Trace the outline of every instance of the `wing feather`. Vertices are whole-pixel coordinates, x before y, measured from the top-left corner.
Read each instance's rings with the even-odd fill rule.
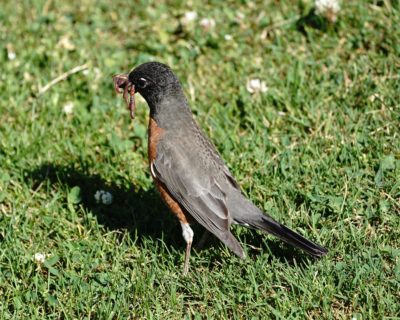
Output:
[[[207,229],[219,237],[225,237],[224,234],[229,231],[230,219],[226,203],[226,196],[221,183],[217,181],[216,177],[200,165],[198,160],[193,162],[199,164],[194,167],[193,166],[192,157],[185,152],[182,147],[175,145],[174,148],[162,148],[157,152],[159,156],[152,162],[152,170],[156,176],[166,187],[171,194],[187,211],[197,221]]]

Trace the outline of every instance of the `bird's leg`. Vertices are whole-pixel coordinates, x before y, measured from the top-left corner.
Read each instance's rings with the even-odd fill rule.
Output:
[[[183,274],[185,277],[188,273],[189,269],[189,262],[191,247],[192,243],[188,242],[186,246],[185,256],[184,269]]]
[[[191,248],[193,240],[194,233],[189,224],[190,223],[184,222],[186,223],[181,222],[182,232],[182,234],[186,243],[185,260],[184,265],[184,269],[183,274],[186,275],[188,274],[189,266],[189,261]]]

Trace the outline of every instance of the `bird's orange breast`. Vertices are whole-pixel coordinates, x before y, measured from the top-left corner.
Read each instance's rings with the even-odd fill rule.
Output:
[[[169,193],[164,185],[153,175],[153,179],[162,199],[166,203],[169,208],[177,217],[181,223],[189,223],[189,215],[185,214],[181,208],[179,204]],[[161,137],[162,137],[165,132],[165,130],[157,125],[157,122],[151,117],[150,117],[148,133],[148,154],[150,166],[157,156],[157,146]]]
[[[159,127],[158,126],[156,121],[151,117],[150,118],[148,130],[148,152],[149,162],[152,163],[155,159],[157,156],[157,146],[160,139],[164,133],[165,130]]]

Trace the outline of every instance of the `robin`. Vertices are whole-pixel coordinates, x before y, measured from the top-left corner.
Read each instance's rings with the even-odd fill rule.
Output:
[[[114,76],[115,91],[122,93],[129,106],[131,117],[134,118],[135,105],[134,94],[139,91],[150,107],[150,116],[148,132],[148,152],[151,175],[162,198],[181,223],[183,237],[186,243],[184,274],[188,274],[190,254],[194,233],[190,226],[195,220],[219,239],[240,258],[245,259],[245,254],[240,244],[230,231],[231,224],[237,224],[267,232],[315,257],[325,256],[328,250],[296,233],[267,215],[246,198],[213,144],[208,140],[195,121],[179,81],[168,65],[156,62],[148,62],[139,66],[129,73]]]

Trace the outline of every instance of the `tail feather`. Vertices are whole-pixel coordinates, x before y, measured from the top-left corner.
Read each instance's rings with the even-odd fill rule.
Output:
[[[311,255],[316,257],[320,257],[325,255],[329,252],[326,248],[311,241],[302,236],[283,225],[277,222],[271,218],[267,216],[263,216],[261,219],[261,223],[257,226],[258,228],[266,231],[279,238],[285,242],[298,248],[306,252]]]
[[[225,243],[225,245],[233,251],[239,258],[244,259],[246,257],[242,247],[241,246],[237,239],[229,232],[225,238],[224,239],[220,239]]]
[[[234,222],[249,227],[265,231],[277,237],[285,242],[298,248],[313,256],[318,257],[324,256],[328,253],[327,249],[309,240],[276,221],[264,213],[239,192],[240,191],[234,190],[230,195],[227,202],[229,211]]]

